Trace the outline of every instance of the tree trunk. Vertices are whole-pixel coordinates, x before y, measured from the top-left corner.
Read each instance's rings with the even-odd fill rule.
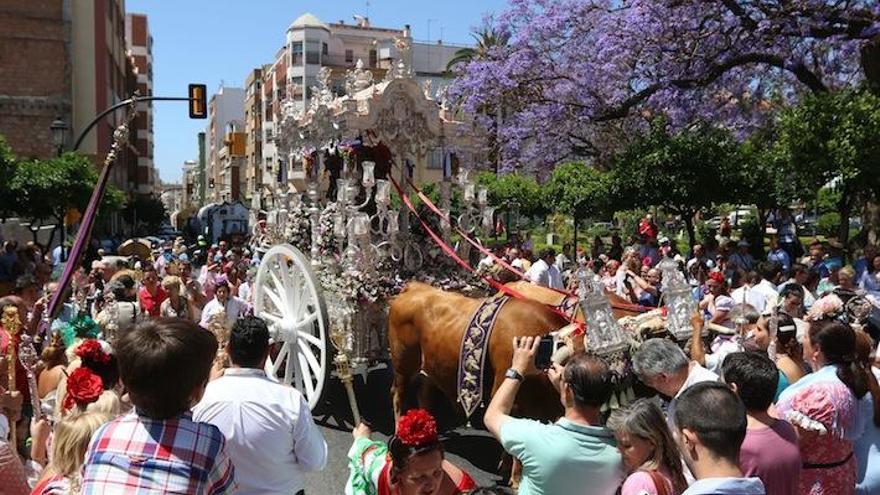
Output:
[[[767,218],[769,214],[769,210],[766,210],[761,208],[757,208],[759,227],[759,235],[757,241],[757,245],[759,253],[764,253],[764,236],[766,229]]]
[[[862,46],[860,53],[860,62],[869,88],[876,94],[880,94],[880,35],[877,35],[869,42]]]
[[[851,213],[853,199],[849,193],[848,188],[844,186],[838,206],[838,211],[840,215],[840,220],[838,225],[837,234],[838,241],[845,246],[847,245],[849,237],[849,220]]]
[[[55,227],[51,230],[49,239],[48,239],[46,247],[50,248],[54,240],[55,235],[57,230],[58,230],[58,224],[56,224]],[[63,244],[64,240],[62,235],[61,243]]]
[[[876,245],[880,244],[880,202],[871,200],[865,201],[861,211],[862,223],[861,230],[856,239],[859,245]]]
[[[696,236],[693,218],[694,214],[690,213],[688,214],[683,214],[681,215],[685,223],[686,228],[688,236],[690,250],[692,251],[694,246],[696,243]]]
[[[576,214],[574,215],[573,216],[573,227],[574,225],[573,234],[573,241],[574,251],[576,254],[578,243],[578,219]]]

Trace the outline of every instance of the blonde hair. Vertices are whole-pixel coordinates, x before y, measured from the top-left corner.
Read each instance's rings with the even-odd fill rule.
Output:
[[[161,284],[164,290],[169,291],[172,286],[177,286],[179,292],[181,292],[182,284],[180,277],[173,275],[168,275],[163,278]]]
[[[855,271],[852,267],[847,265],[848,266],[845,266],[839,270],[838,275],[844,275],[848,278],[854,281],[855,281]]]
[[[121,413],[122,407],[121,401],[118,394],[113,390],[104,390],[96,401],[87,405],[85,411],[88,413],[95,413],[109,416],[109,417],[113,418],[117,416]]]
[[[107,414],[88,412],[74,414],[65,418],[55,425],[51,460],[45,471],[52,475],[59,475],[70,479],[72,492],[77,492],[80,484],[80,470],[85,461],[85,455],[91,438],[97,429],[111,419]]]

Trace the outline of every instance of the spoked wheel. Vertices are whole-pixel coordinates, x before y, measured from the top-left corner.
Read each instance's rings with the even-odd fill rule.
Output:
[[[280,244],[269,249],[263,257],[257,273],[254,297],[255,314],[267,321],[275,346],[266,364],[266,372],[269,377],[297,388],[307,399],[310,409],[314,409],[320,401],[329,372],[328,331],[329,323],[326,306],[321,288],[306,256],[290,244]]]

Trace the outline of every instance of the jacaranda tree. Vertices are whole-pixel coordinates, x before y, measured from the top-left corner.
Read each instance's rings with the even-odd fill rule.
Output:
[[[492,30],[509,43],[492,47],[483,57],[458,66],[459,77],[450,92],[456,101],[488,126],[497,125],[505,166],[545,169],[570,158],[595,157],[600,167],[618,143],[611,137],[647,130],[646,118],[663,113],[674,128],[700,120],[726,127],[742,138],[782,107],[800,100],[805,94],[832,92],[865,82],[876,90],[880,85],[880,3],[875,0],[820,1],[816,0],[722,0],[711,2],[696,0],[511,0],[509,8],[494,18]]]

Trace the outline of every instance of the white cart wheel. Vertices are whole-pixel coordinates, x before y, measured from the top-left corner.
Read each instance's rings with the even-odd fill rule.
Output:
[[[290,244],[281,244],[273,247],[263,256],[256,277],[254,300],[255,314],[267,322],[277,353],[271,353],[266,365],[266,373],[271,378],[292,386],[299,390],[307,400],[310,408],[314,409],[320,401],[326,380],[329,375],[328,334],[329,320],[321,288],[306,256]]]

